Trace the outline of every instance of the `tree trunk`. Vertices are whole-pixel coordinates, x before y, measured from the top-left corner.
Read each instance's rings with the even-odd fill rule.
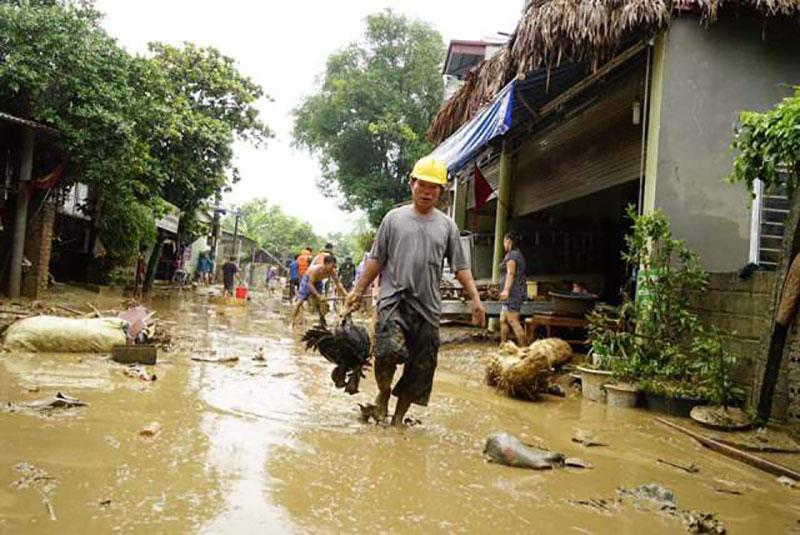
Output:
[[[159,235],[154,246],[148,262],[143,288],[143,292],[146,293],[150,292],[153,286],[157,270],[162,253],[165,237],[161,235]]]
[[[754,401],[758,418],[766,421],[771,417],[773,400],[783,358],[791,325],[782,325],[777,322],[778,312],[785,283],[789,273],[789,269],[794,258],[800,250],[800,195],[796,192],[792,195],[790,212],[785,225],[783,250],[778,270],[779,276],[775,282],[770,310],[771,325],[769,338],[769,342],[766,348],[765,363],[762,374],[756,377],[755,391],[758,396]]]

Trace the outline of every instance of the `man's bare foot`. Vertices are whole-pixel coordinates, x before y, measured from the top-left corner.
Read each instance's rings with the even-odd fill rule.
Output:
[[[364,423],[369,423],[370,419],[375,419],[377,423],[377,420],[375,413],[376,406],[373,404],[360,404],[359,402],[358,406],[360,410],[361,414],[361,421]]]
[[[398,427],[405,427],[405,416],[411,404],[411,400],[408,397],[402,396],[398,398],[397,403],[395,407],[395,412],[392,419],[392,425]]]

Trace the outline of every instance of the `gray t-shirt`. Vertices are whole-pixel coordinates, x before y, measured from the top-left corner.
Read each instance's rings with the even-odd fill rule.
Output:
[[[382,266],[378,307],[382,309],[404,299],[429,322],[438,327],[441,309],[441,299],[439,287],[445,257],[453,272],[470,268],[461,245],[458,228],[455,222],[436,208],[429,215],[421,215],[410,206],[403,206],[392,210],[386,214],[379,228],[371,254]]]
[[[526,262],[524,257],[518,249],[511,249],[505,256],[501,264],[501,275],[499,287],[502,290],[505,286],[507,274],[507,265],[510,260],[514,260],[516,264],[515,269],[515,275],[509,293],[509,300],[514,301],[514,300],[521,301],[527,297],[526,272]]]

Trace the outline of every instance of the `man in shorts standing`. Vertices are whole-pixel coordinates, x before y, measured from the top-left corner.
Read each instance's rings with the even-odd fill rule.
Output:
[[[324,281],[329,278],[333,279],[336,288],[342,295],[346,295],[347,293],[337,278],[336,269],[336,258],[331,254],[324,258],[322,264],[313,265],[301,279],[297,295],[298,298],[293,311],[291,319],[291,325],[295,326],[304,302],[309,301],[312,305],[312,307],[318,309],[320,321],[324,325],[328,309],[327,302],[324,293],[323,287]]]
[[[375,346],[375,374],[379,392],[376,399],[374,416],[379,420],[386,419],[391,393],[398,397],[391,425],[401,426],[407,411],[412,403],[424,406],[428,404],[438,357],[441,302],[439,287],[444,260],[448,262],[457,279],[469,296],[473,323],[484,325],[485,313],[460,241],[458,228],[455,222],[435,207],[447,182],[447,169],[444,162],[430,158],[423,158],[415,165],[410,177],[412,204],[393,209],[384,217],[363,273],[347,300],[348,309],[357,308],[365,291],[377,276],[381,275]],[[397,366],[403,364],[403,374],[392,390],[392,383]]]
[[[238,273],[239,273],[239,269],[236,263],[236,257],[231,256],[228,261],[222,266],[224,291],[225,295],[234,296],[234,279],[237,278],[241,282]]]

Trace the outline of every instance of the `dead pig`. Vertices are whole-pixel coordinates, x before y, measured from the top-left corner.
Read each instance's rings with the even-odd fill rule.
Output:
[[[488,436],[483,453],[487,456],[490,462],[516,467],[540,470],[564,466],[565,458],[563,454],[540,449],[525,444],[516,437],[506,432],[498,432]]]

